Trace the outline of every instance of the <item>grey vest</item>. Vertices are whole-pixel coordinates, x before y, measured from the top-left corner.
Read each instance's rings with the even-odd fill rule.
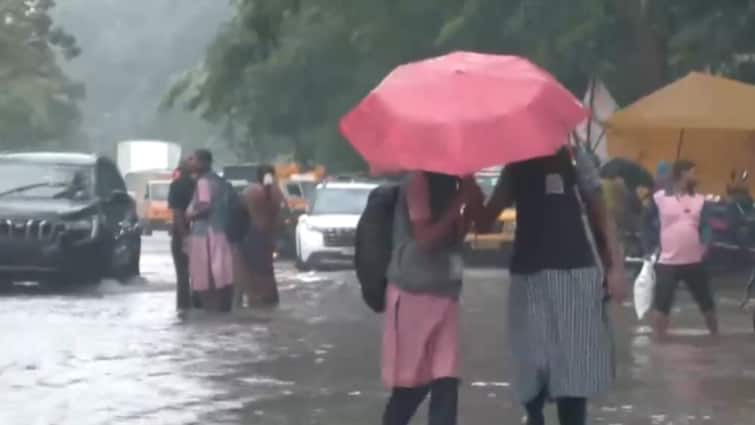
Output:
[[[393,246],[392,255],[387,274],[388,281],[396,285],[403,290],[412,293],[429,294],[458,299],[461,291],[463,264],[461,263],[462,241],[446,246],[436,248],[430,251],[420,249],[413,237],[407,202],[406,185],[402,185],[395,211],[393,230]]]

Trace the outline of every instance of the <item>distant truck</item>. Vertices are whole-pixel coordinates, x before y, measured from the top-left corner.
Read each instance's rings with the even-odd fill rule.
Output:
[[[124,141],[119,143],[117,149],[117,164],[122,174],[125,175],[132,173],[159,170],[173,170],[178,164],[182,154],[181,146],[176,143],[164,141],[153,141],[136,140],[132,141]]]
[[[172,178],[173,174],[171,170],[149,170],[130,172],[124,176],[128,192],[136,202],[137,212],[143,227],[145,235],[150,235],[153,229],[164,229],[169,227],[172,216],[168,213],[167,206],[167,189]]]
[[[173,142],[140,140],[119,142],[117,149],[117,164],[126,181],[127,189],[136,202],[138,215],[144,227],[145,234],[150,234],[153,228],[161,229],[169,227],[170,222],[170,215],[167,209],[167,187],[172,175],[172,171],[179,163],[181,156],[181,146]]]

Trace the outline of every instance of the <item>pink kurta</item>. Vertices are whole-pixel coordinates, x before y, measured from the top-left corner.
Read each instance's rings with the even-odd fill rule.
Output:
[[[459,377],[459,304],[452,299],[431,295],[409,293],[401,290],[391,283],[387,288],[384,322],[382,360],[382,381],[387,388],[410,388],[426,385],[439,378]]]
[[[382,381],[387,388],[409,388],[422,386],[440,378],[459,377],[459,303],[455,299],[428,294],[414,294],[402,290],[393,284],[388,284],[384,320],[382,359]],[[407,192],[409,215],[413,222],[431,217],[427,184],[422,174],[417,174],[411,179]]]
[[[196,234],[193,230],[189,238],[188,246],[189,264],[192,290],[200,292],[211,289],[210,278],[216,289],[227,287],[233,284],[233,254],[231,245],[227,239],[225,233],[215,230],[208,226],[205,234]],[[188,209],[193,210],[195,202],[213,204],[211,182],[206,178],[200,178],[197,183],[195,196],[195,200]]]

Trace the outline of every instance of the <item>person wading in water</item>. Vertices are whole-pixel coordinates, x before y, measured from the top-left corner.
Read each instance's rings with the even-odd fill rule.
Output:
[[[648,231],[650,241],[646,245],[659,247],[660,253],[656,267],[656,285],[653,299],[654,319],[654,330],[657,337],[662,340],[666,338],[669,322],[669,316],[673,303],[675,292],[679,282],[684,282],[703,313],[708,330],[713,335],[718,335],[718,322],[708,274],[704,262],[704,258],[711,235],[706,215],[705,196],[696,193],[697,180],[695,173],[695,163],[682,160],[675,163],[672,170],[672,184],[666,189],[659,190],[653,197],[653,204],[648,212],[649,216],[646,221],[652,227]]]
[[[263,165],[258,168],[256,181],[250,184],[245,193],[243,202],[249,215],[248,233],[242,244],[242,251],[244,267],[248,274],[242,283],[249,305],[276,305],[279,301],[279,296],[274,268],[274,256],[281,205],[284,201],[283,196],[276,184],[274,167],[267,165]]]
[[[481,222],[486,229],[506,206],[515,204],[517,209],[517,223],[513,255],[510,266],[511,282],[508,303],[508,321],[509,337],[516,366],[516,393],[527,411],[527,425],[543,425],[545,421],[543,411],[546,400],[557,402],[559,420],[562,425],[586,425],[587,400],[607,389],[614,378],[612,333],[608,318],[608,296],[620,303],[626,283],[623,268],[623,253],[617,238],[615,226],[608,216],[601,193],[601,183],[595,164],[584,150],[576,148],[562,148],[556,155],[512,164],[504,169],[491,199],[485,209]]]
[[[229,196],[228,191],[233,189],[212,170],[212,154],[208,151],[200,148],[188,159],[192,170],[197,177],[196,189],[192,202],[187,211],[186,216],[191,223],[189,246],[189,258],[192,289],[199,294],[203,308],[227,312],[231,310],[234,278],[233,273],[233,250],[226,233],[230,216],[228,201]]]
[[[382,376],[384,384],[392,391],[383,418],[383,425],[407,425],[424,399],[431,394],[429,420],[430,425],[453,425],[457,424],[459,347],[459,298],[462,284],[463,264],[461,260],[463,240],[469,226],[461,209],[465,203],[482,202],[482,194],[472,178],[461,179],[447,175],[416,171],[401,188],[395,212],[393,241],[394,247],[387,275],[388,281],[383,335]]]
[[[176,300],[178,311],[184,311],[199,306],[198,299],[193,300],[189,275],[189,259],[186,253],[186,242],[189,236],[190,227],[186,215],[186,211],[190,204],[194,195],[195,182],[190,173],[188,165],[186,160],[182,160],[175,171],[169,190],[168,202],[173,216],[171,231],[171,250],[177,277]]]

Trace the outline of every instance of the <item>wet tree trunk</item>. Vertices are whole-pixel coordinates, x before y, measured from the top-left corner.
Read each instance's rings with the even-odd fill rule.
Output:
[[[625,21],[632,34],[628,35],[629,54],[625,56],[627,68],[627,75],[632,75],[630,86],[634,98],[647,94],[661,87],[669,82],[668,53],[668,27],[664,17],[659,12],[663,6],[657,4],[657,0],[613,0],[616,8],[620,15]]]

